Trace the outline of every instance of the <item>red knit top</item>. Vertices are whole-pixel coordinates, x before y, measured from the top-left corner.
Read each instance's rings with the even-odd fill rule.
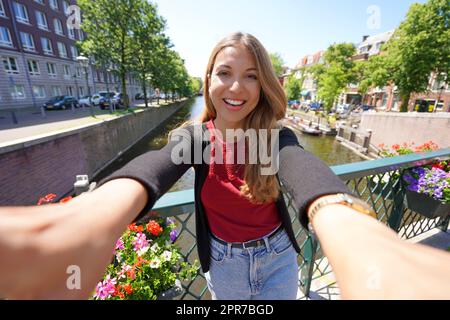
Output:
[[[201,198],[211,231],[217,237],[228,242],[243,242],[263,237],[278,227],[281,223],[277,210],[275,202],[260,204],[253,204],[240,193],[240,188],[244,183],[243,177],[244,171],[244,165],[242,161],[238,162],[238,148],[245,148],[244,140],[236,142],[224,142],[213,133],[215,128],[213,120],[209,120],[206,125],[211,135],[211,158],[208,175],[202,187],[201,194]],[[218,157],[222,156],[223,162],[221,164],[214,160],[215,154]],[[234,150],[234,162],[231,163],[232,150]],[[222,147],[222,153],[216,148]]]

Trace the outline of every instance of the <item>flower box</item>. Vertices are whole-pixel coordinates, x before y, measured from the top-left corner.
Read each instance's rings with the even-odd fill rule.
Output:
[[[405,190],[405,206],[411,210],[416,212],[426,217],[431,219],[439,217],[444,218],[450,214],[450,203],[445,204],[440,201],[422,193],[418,193],[410,190]]]

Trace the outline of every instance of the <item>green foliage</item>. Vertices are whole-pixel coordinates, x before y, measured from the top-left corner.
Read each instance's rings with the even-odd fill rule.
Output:
[[[407,111],[407,105],[411,93],[416,92],[426,92],[428,87],[430,73],[435,72],[438,76],[438,80],[444,80],[450,72],[450,2],[447,0],[430,0],[424,4],[414,3],[410,8],[405,19],[400,25],[386,45],[388,64],[393,65],[391,77],[398,88],[402,99],[402,104],[401,111]]]
[[[318,85],[318,96],[324,103],[326,110],[330,110],[339,94],[343,91],[348,84],[357,81],[355,69],[355,64],[351,58],[357,50],[353,44],[343,43],[339,44],[335,44],[329,47],[324,54],[324,64],[317,64],[309,68],[309,70],[312,74]]]
[[[280,54],[278,53],[271,53],[269,54],[274,70],[276,75],[279,77],[283,75],[283,65],[285,64]]]
[[[301,79],[297,79],[292,73],[287,79],[285,89],[288,100],[296,100],[300,97],[302,86],[302,84]]]

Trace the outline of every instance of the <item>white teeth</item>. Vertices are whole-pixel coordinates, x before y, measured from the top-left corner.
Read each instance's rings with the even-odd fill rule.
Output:
[[[225,102],[231,105],[238,106],[242,105],[246,102],[243,100],[238,100],[224,99]]]

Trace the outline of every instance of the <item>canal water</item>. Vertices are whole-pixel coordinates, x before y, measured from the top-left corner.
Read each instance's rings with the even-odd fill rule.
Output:
[[[157,150],[163,147],[167,142],[167,137],[169,132],[187,120],[192,119],[199,115],[204,105],[203,101],[203,97],[197,97],[192,99],[180,110],[175,115],[165,122],[160,124],[160,126],[151,133],[142,139],[115,161],[96,176],[94,177],[94,181],[98,181],[117,170],[136,157],[150,150]],[[297,134],[300,143],[305,149],[318,157],[330,166],[335,165],[363,161],[363,159],[344,147],[331,136],[310,136],[303,134]],[[194,172],[191,168],[183,176],[168,192],[190,189],[194,187]]]

